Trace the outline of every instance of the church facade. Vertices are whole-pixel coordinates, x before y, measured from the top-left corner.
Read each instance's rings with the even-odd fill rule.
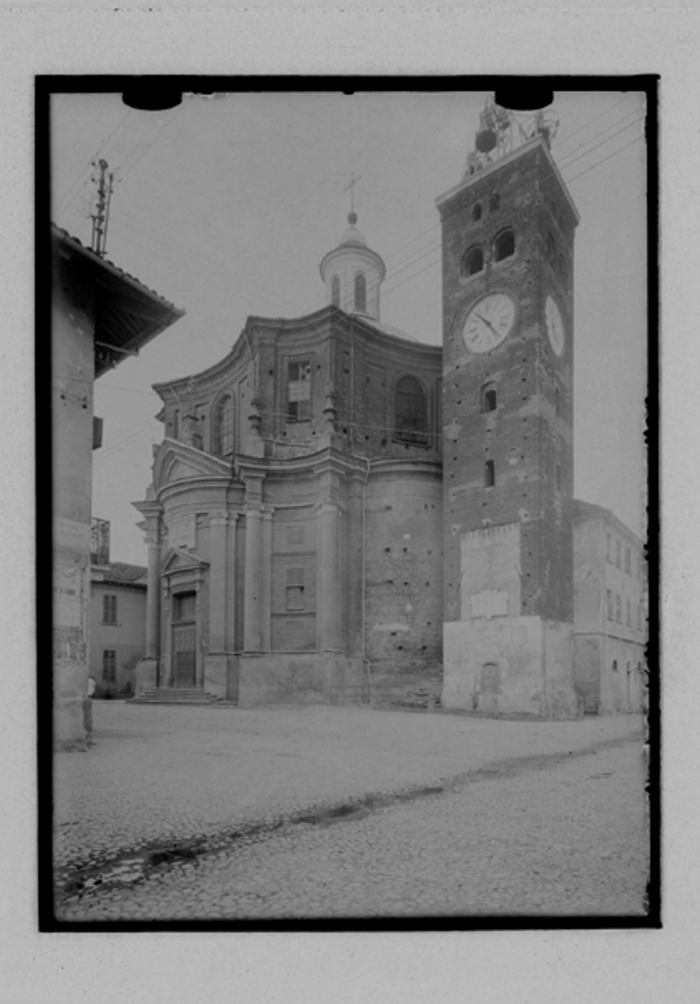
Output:
[[[442,355],[439,347],[421,344],[380,322],[379,299],[385,264],[367,245],[351,213],[347,233],[320,264],[328,305],[311,315],[294,320],[251,317],[228,357],[203,373],[155,386],[163,401],[164,440],[156,452],[149,498],[138,504],[150,551],[146,654],[137,674],[139,692],[153,688],[195,689],[242,704],[294,701],[358,702],[373,699],[409,697],[413,690],[440,694],[442,638],[442,544],[441,399]]]
[[[135,504],[143,516],[149,555],[146,657],[137,669],[137,691],[147,697],[175,689],[248,705],[294,702],[410,701],[417,695],[442,700],[443,706],[492,713],[521,713],[568,718],[584,711],[574,669],[573,366],[573,244],[578,215],[550,154],[546,137],[539,136],[468,175],[437,202],[443,233],[443,347],[423,344],[381,322],[379,303],[385,265],[358,230],[354,212],[341,242],[320,262],[327,306],[313,314],[292,320],[251,317],[226,359],[202,373],[158,384],[165,435],[154,456],[153,481],[146,500]]]

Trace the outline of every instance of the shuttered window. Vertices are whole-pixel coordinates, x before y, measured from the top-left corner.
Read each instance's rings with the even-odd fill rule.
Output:
[[[117,625],[117,595],[105,594],[103,597],[103,624],[112,625]]]
[[[286,610],[304,610],[304,571],[303,567],[291,567],[286,569]]]

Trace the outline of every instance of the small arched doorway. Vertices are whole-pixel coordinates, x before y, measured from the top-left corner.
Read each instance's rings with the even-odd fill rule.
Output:
[[[486,714],[496,714],[499,709],[499,696],[501,692],[501,668],[496,662],[487,662],[482,665],[479,675],[477,690],[475,696],[475,709]]]

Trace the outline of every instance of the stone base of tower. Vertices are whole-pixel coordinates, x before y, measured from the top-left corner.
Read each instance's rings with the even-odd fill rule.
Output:
[[[360,704],[368,701],[367,677],[362,659],[335,653],[265,653],[260,655],[246,654],[239,657],[239,681],[238,700],[239,706],[286,704]]]
[[[572,624],[548,621],[534,617],[498,617],[444,624],[444,672],[442,707],[474,711],[488,715],[523,714],[557,719],[578,717],[582,713],[574,688],[574,640]]]

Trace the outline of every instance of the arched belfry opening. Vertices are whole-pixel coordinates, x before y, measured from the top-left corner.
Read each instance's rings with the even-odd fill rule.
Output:
[[[380,321],[380,288],[386,273],[385,265],[380,255],[369,247],[364,236],[356,226],[358,219],[357,213],[351,211],[347,218],[349,225],[336,247],[325,255],[320,264],[320,273],[326,289],[326,302],[340,308],[348,314],[357,314]]]

